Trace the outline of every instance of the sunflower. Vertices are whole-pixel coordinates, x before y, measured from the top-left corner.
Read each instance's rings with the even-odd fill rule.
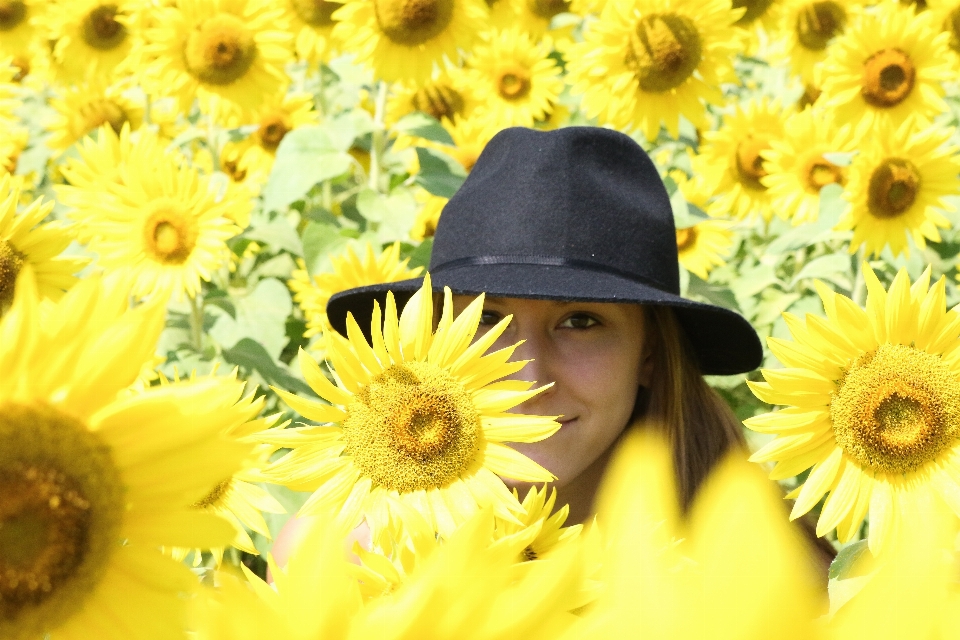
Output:
[[[29,131],[25,129],[14,129],[8,132],[4,139],[0,141],[0,176],[10,176],[14,184],[23,191],[28,187],[28,177],[16,174],[21,154],[27,147],[29,143]]]
[[[427,238],[434,236],[436,229],[442,210],[448,201],[448,198],[437,196],[425,191],[417,193],[416,199],[423,204],[417,215],[411,233],[411,238],[417,241],[422,241]]]
[[[475,89],[463,69],[447,69],[428,82],[419,84],[409,82],[396,85],[388,98],[385,121],[388,126],[395,124],[405,115],[417,111],[425,113],[441,121],[451,122],[458,118],[469,117],[480,104]],[[393,147],[398,148],[411,145],[402,145],[399,139]]]
[[[714,267],[723,265],[728,254],[733,244],[733,233],[728,222],[717,220],[707,220],[691,226],[676,230],[679,262],[683,267],[703,280],[707,280],[709,273]]]
[[[468,74],[475,89],[481,106],[477,117],[487,117],[501,126],[532,126],[534,121],[546,117],[565,85],[560,77],[561,69],[552,58],[548,57],[549,51],[544,45],[535,44],[527,34],[515,29],[491,33],[485,42],[476,46],[465,64],[469,69]]]
[[[17,207],[20,200],[20,190],[8,174],[0,177],[0,315],[13,301],[15,283],[20,272],[26,265],[30,266],[36,278],[36,287],[42,297],[57,300],[78,280],[74,275],[89,262],[84,258],[59,256],[75,238],[71,229],[57,221],[42,223],[53,208],[54,203],[37,199],[18,214]]]
[[[789,117],[785,124],[782,137],[770,140],[770,148],[761,152],[767,174],[759,180],[767,188],[775,209],[789,214],[794,226],[817,220],[820,206],[820,189],[829,184],[845,185],[847,177],[846,167],[840,166],[826,159],[823,154],[853,151],[853,143],[848,126],[838,132],[828,112],[808,108]]]
[[[140,31],[136,22],[139,3],[133,0],[71,0],[58,3],[46,13],[42,21],[47,27],[50,40],[55,41],[52,53],[58,78],[65,85],[75,85],[87,81],[109,83],[113,80],[121,64],[130,56]]]
[[[949,228],[950,221],[935,209],[953,208],[943,199],[956,193],[960,185],[960,160],[956,155],[957,148],[947,144],[953,134],[952,130],[934,126],[917,132],[914,123],[908,120],[895,131],[888,125],[875,132],[868,143],[863,143],[850,168],[850,180],[844,195],[852,204],[838,225],[839,229],[853,229],[854,233],[849,252],[855,253],[862,244],[870,255],[878,255],[887,244],[894,254],[909,253],[908,234],[919,248],[925,248],[925,239],[940,242],[939,228]]]
[[[234,472],[251,448],[223,440],[219,434],[229,426],[225,409],[235,402],[243,385],[235,381],[212,380],[174,389],[154,389],[130,398],[117,395],[136,379],[142,363],[151,356],[164,325],[165,307],[151,303],[129,310],[126,290],[106,287],[95,277],[81,281],[59,301],[44,310],[29,267],[18,278],[13,306],[0,322],[0,369],[0,487],[0,626],[0,638],[23,640],[45,637],[116,639],[179,637],[185,627],[186,603],[182,593],[195,588],[196,580],[185,567],[161,555],[157,548],[163,545],[213,546],[229,541],[233,528],[218,517],[190,509],[213,482]]]
[[[881,4],[874,13],[866,13],[836,41],[823,66],[823,102],[832,112],[839,125],[852,123],[856,137],[861,138],[887,123],[896,128],[911,115],[927,121],[948,108],[941,97],[945,94],[941,82],[953,79],[948,50],[949,35],[939,30],[931,12],[914,13],[914,8],[892,2]]]
[[[231,125],[249,117],[267,98],[283,93],[289,81],[282,68],[292,55],[288,46],[290,37],[282,9],[265,0],[181,0],[176,6],[156,8],[155,24],[146,31],[144,83],[149,94],[177,96],[182,111],[187,111],[196,96],[202,109],[224,124]]]
[[[102,200],[98,210],[77,212],[77,218],[93,217],[103,221],[95,229],[96,236],[89,247],[100,255],[98,264],[106,270],[131,274],[133,281],[133,295],[138,297],[180,295],[196,296],[200,292],[201,280],[209,280],[211,271],[228,265],[231,253],[225,242],[241,231],[232,220],[246,215],[251,203],[235,190],[229,190],[219,199],[210,180],[171,154],[133,153],[120,171],[118,183],[110,185],[110,195]]]
[[[331,508],[338,511],[338,521],[351,529],[364,517],[376,537],[391,521],[404,515],[391,508],[391,498],[420,511],[437,533],[447,536],[480,508],[491,506],[499,517],[515,521],[522,508],[495,473],[522,481],[541,482],[554,479],[548,471],[502,442],[539,442],[560,428],[552,417],[511,414],[505,411],[547,388],[530,389],[531,383],[498,380],[520,370],[526,362],[507,362],[515,346],[482,356],[504,330],[508,321],[499,323],[471,345],[482,311],[482,295],[454,320],[452,316],[452,295],[447,288],[437,330],[433,332],[433,297],[428,274],[422,287],[407,303],[399,320],[393,294],[388,294],[383,324],[379,304],[375,307],[371,324],[373,347],[368,345],[352,315],[347,318],[349,341],[335,332],[327,332],[327,355],[340,384],[331,384],[311,357],[301,350],[300,365],[308,383],[329,405],[277,390],[290,407],[305,417],[328,424],[264,434],[265,442],[293,450],[263,471],[272,481],[315,492],[301,510],[306,516]]]
[[[362,258],[355,253],[353,247],[348,247],[341,256],[330,256],[331,271],[311,276],[302,260],[298,269],[292,272],[288,285],[294,293],[294,301],[298,303],[307,321],[306,337],[322,334],[327,325],[326,307],[330,297],[339,292],[362,286],[400,281],[418,276],[423,268],[408,269],[409,258],[400,261],[400,243],[396,242],[377,255],[372,245],[367,244]]]
[[[778,461],[770,477],[786,479],[813,467],[798,491],[791,518],[805,514],[829,492],[816,525],[818,536],[836,528],[840,543],[848,541],[858,532],[865,516],[870,513],[869,546],[875,554],[896,525],[899,514],[895,505],[909,501],[927,488],[937,491],[959,513],[958,480],[954,470],[960,462],[960,363],[960,312],[945,309],[945,278],[930,287],[930,268],[911,286],[905,268],[899,272],[887,292],[867,263],[863,267],[868,293],[865,310],[818,282],[817,287],[828,317],[807,316],[805,322],[788,313],[783,314],[794,341],[769,337],[769,348],[786,368],[762,371],[765,382],[747,383],[762,401],[788,407],[746,420],[749,429],[778,436],[750,458],[756,462]]]
[[[792,72],[797,75],[806,83],[815,83],[815,71],[827,56],[828,46],[834,39],[843,33],[850,17],[849,0],[789,0],[784,6],[784,18],[780,32],[786,36],[783,42],[789,61]]]
[[[318,114],[313,109],[313,95],[304,93],[291,93],[281,98],[269,100],[258,111],[254,121],[258,127],[250,137],[250,143],[237,161],[236,172],[241,173],[247,178],[254,176],[265,181],[272,168],[278,146],[287,133],[304,125],[315,124],[318,120]]]
[[[579,524],[567,527],[563,526],[569,514],[569,505],[564,505],[554,513],[554,507],[556,503],[556,489],[552,488],[548,491],[546,485],[541,488],[531,487],[521,504],[525,513],[519,516],[521,524],[511,521],[498,519],[496,525],[495,539],[503,539],[534,528],[536,535],[523,547],[516,559],[522,562],[538,560],[549,557],[559,548],[579,536],[583,527]],[[519,500],[519,494],[513,489],[514,496]]]
[[[638,0],[634,2],[608,2],[598,21],[591,24],[584,41],[570,47],[568,68],[573,94],[583,94],[583,107],[587,116],[621,129],[640,129],[650,141],[657,137],[662,123],[675,139],[679,136],[679,115],[683,116],[699,128],[708,128],[703,101],[722,105],[723,97],[719,89],[720,82],[736,80],[730,62],[738,47],[729,27],[741,13],[722,0],[710,0],[704,3],[693,0]]]
[[[141,101],[126,97],[122,89],[117,86],[108,86],[95,83],[65,88],[62,96],[50,101],[57,114],[46,125],[52,134],[47,143],[51,148],[61,151],[66,149],[103,125],[108,125],[115,133],[119,133],[124,125],[129,125],[132,130],[138,129],[142,124],[144,112]]]
[[[767,221],[773,216],[772,197],[762,180],[768,173],[762,153],[771,148],[771,142],[784,136],[784,114],[779,102],[762,98],[752,100],[744,105],[738,104],[732,113],[725,117],[721,129],[703,133],[704,144],[699,155],[692,158],[694,172],[701,176],[717,198],[710,206],[709,213],[720,217],[731,216],[738,220],[760,215]]]
[[[9,56],[13,58],[14,64],[19,67],[23,61],[28,60],[33,56],[41,30],[37,25],[37,20],[44,12],[44,3],[40,0],[0,0],[0,47],[0,60]]]
[[[484,118],[474,117],[470,118],[455,118],[453,122],[444,125],[454,142],[454,146],[439,145],[440,149],[458,161],[468,173],[472,170],[480,154],[491,139],[499,130],[498,125]]]
[[[502,0],[501,4],[509,5],[512,10],[513,23],[502,28],[512,27],[528,34],[532,41],[541,42],[550,48],[557,47],[562,48],[571,41],[574,24],[551,30],[551,23],[557,15],[572,12],[570,0]]]
[[[927,0],[927,7],[934,16],[933,23],[940,26],[943,30],[949,34],[949,47],[954,53],[954,61],[960,61],[960,17],[960,3],[953,0]]]
[[[285,15],[291,26],[291,30],[295,35],[295,51],[298,58],[312,64],[328,61],[334,49],[334,41],[332,37],[333,28],[336,23],[332,16],[335,11],[341,7],[343,3],[324,0],[284,0]]]
[[[357,61],[371,67],[376,78],[392,82],[400,80],[424,83],[430,79],[435,65],[442,67],[445,58],[456,64],[459,60],[459,48],[469,49],[477,36],[486,26],[489,12],[483,0],[349,0],[333,16],[338,22],[332,32],[345,51],[355,52]]]

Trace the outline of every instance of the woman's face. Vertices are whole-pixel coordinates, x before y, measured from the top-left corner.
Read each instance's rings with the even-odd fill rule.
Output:
[[[513,413],[560,416],[561,428],[556,434],[541,442],[510,444],[557,476],[556,486],[562,487],[576,478],[614,443],[629,421],[639,386],[647,386],[651,373],[645,338],[643,309],[635,304],[567,302],[487,297],[478,336],[510,314],[514,317],[491,351],[522,342],[511,360],[533,360],[511,378],[534,381],[541,385],[554,382],[552,387],[513,409]],[[460,313],[473,298],[466,296],[454,296],[454,309]]]

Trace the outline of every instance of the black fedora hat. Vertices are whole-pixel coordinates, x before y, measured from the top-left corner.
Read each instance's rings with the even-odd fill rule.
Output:
[[[675,228],[669,199],[655,166],[637,143],[623,133],[595,127],[569,127],[547,132],[517,127],[500,131],[487,145],[463,185],[445,206],[436,230],[429,270],[436,291],[449,287],[455,293],[524,298],[661,305],[673,308],[705,374],[733,374],[754,370],[762,360],[762,348],[756,332],[744,318],[730,310],[681,298]],[[347,312],[352,313],[361,326],[369,326],[374,299],[384,304],[387,290],[393,291],[400,305],[422,285],[422,278],[347,290],[331,297],[326,310],[332,327],[345,335]]]

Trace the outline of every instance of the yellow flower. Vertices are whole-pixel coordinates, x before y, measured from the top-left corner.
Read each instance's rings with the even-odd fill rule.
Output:
[[[88,263],[87,258],[59,256],[75,238],[72,230],[57,221],[42,223],[53,208],[53,202],[44,203],[41,198],[34,201],[21,212],[17,213],[17,206],[20,200],[20,190],[9,175],[0,177],[0,315],[13,301],[15,283],[20,272],[28,264],[36,277],[36,286],[41,297],[57,300],[78,280],[74,275]]]
[[[435,145],[440,149],[458,161],[469,174],[481,153],[486,145],[499,130],[497,124],[479,116],[470,118],[455,118],[452,124],[444,124],[456,146]]]
[[[322,334],[327,326],[326,307],[330,297],[339,292],[358,287],[400,281],[418,276],[423,268],[408,269],[409,259],[399,260],[400,243],[396,242],[377,256],[372,245],[367,244],[362,258],[355,253],[352,247],[348,247],[342,256],[330,256],[331,271],[310,276],[305,265],[301,260],[299,269],[294,270],[288,285],[294,293],[294,301],[299,304],[307,320],[306,337]]]
[[[142,71],[146,91],[158,95],[173,95],[179,99],[181,111],[188,111],[195,97],[199,98],[201,109],[224,124],[233,125],[248,117],[269,98],[283,92],[289,82],[282,69],[291,56],[289,45],[290,37],[282,10],[266,0],[181,0],[176,6],[155,8],[155,24],[147,30],[144,52],[147,67]]]
[[[0,0],[0,31],[3,35],[0,39],[0,60],[12,55],[15,65],[20,66],[21,62],[29,59],[33,56],[37,41],[40,37],[37,19],[44,14],[45,3],[40,0]]]
[[[219,438],[228,421],[225,409],[236,401],[242,385],[235,381],[211,380],[176,388],[153,389],[133,397],[117,397],[136,378],[141,366],[152,354],[164,324],[165,306],[149,303],[128,311],[128,293],[122,288],[106,289],[97,277],[83,280],[43,313],[32,275],[27,268],[18,280],[13,306],[0,322],[0,434],[0,560],[2,570],[0,636],[13,640],[53,637],[74,638],[138,638],[179,637],[185,626],[185,592],[195,588],[196,580],[185,567],[161,555],[157,548],[164,545],[214,546],[229,541],[233,528],[216,516],[189,509],[213,482],[234,472],[251,448]]]
[[[14,185],[23,190],[27,190],[28,182],[32,184],[33,180],[33,174],[29,177],[15,174],[21,154],[27,147],[29,143],[29,132],[25,129],[14,129],[6,134],[5,139],[0,140],[0,176],[10,176]]]
[[[451,122],[457,118],[469,117],[479,104],[474,87],[462,69],[451,69],[441,72],[437,78],[421,84],[409,82],[397,85],[388,98],[385,122],[392,126],[404,116],[415,111],[423,112],[439,120]],[[394,146],[401,148],[405,146],[398,139]]]
[[[445,59],[457,64],[459,60],[459,48],[469,49],[478,33],[484,30],[488,19],[488,11],[483,0],[349,0],[333,16],[338,22],[334,28],[334,37],[341,43],[344,50],[355,53],[357,61],[370,67],[376,78],[388,81],[402,80],[423,83],[429,81],[435,64],[442,67]]]
[[[960,422],[960,312],[945,310],[945,278],[930,287],[930,268],[911,286],[905,269],[900,271],[887,292],[867,264],[863,265],[868,293],[866,310],[817,282],[827,317],[807,315],[805,322],[787,312],[783,315],[794,341],[769,337],[769,348],[786,368],[762,371],[765,382],[747,384],[764,403],[787,405],[785,409],[748,419],[744,424],[757,432],[778,434],[774,440],[751,456],[755,462],[778,461],[770,477],[777,479],[789,478],[812,467],[803,485],[792,495],[797,499],[790,518],[799,517],[815,506],[828,492],[817,525],[818,536],[835,529],[841,543],[849,541],[859,530],[864,517],[869,513],[869,548],[876,554],[901,517],[898,505],[933,489],[960,513],[958,482],[952,470],[960,461],[960,440],[956,431]]]
[[[714,470],[701,489],[685,518],[680,517],[670,449],[649,429],[633,433],[625,440],[604,481],[599,498],[597,523],[606,539],[601,579],[607,584],[597,603],[563,635],[561,640],[613,638],[710,638],[716,640],[758,640],[770,638],[805,640],[814,637],[811,621],[818,612],[812,564],[794,529],[782,516],[782,502],[776,489],[734,452]]]
[[[806,83],[816,83],[815,71],[827,56],[829,44],[843,33],[850,18],[849,0],[790,0],[784,4],[784,16],[781,31],[786,37],[782,43],[792,72],[797,75]]]
[[[129,125],[133,131],[141,126],[144,112],[142,102],[127,97],[119,86],[107,86],[95,84],[73,86],[65,89],[62,97],[51,100],[51,105],[57,113],[46,126],[52,133],[47,144],[56,150],[63,151],[103,125],[108,125],[115,133],[119,133],[124,125]]]
[[[433,237],[443,208],[448,201],[448,198],[437,196],[424,191],[417,194],[417,200],[422,202],[422,206],[416,217],[411,233],[411,238],[417,241],[422,241],[429,237]]]
[[[506,25],[500,28],[514,27],[528,34],[532,41],[537,42],[543,41],[546,45],[553,46],[555,39],[566,41],[571,40],[572,26],[550,31],[550,25],[554,17],[562,13],[572,12],[570,0],[503,0],[498,4],[509,5],[513,15],[512,25]]]
[[[548,495],[546,484],[541,488],[531,487],[521,504],[525,514],[518,516],[521,524],[507,520],[498,519],[495,539],[500,540],[526,532],[532,539],[521,549],[516,559],[521,562],[540,560],[550,557],[559,549],[579,536],[583,527],[579,524],[563,527],[569,513],[569,505],[564,505],[554,513],[554,507],[556,503],[556,488],[551,488]],[[518,491],[514,489],[514,496],[519,499]]]
[[[849,249],[852,254],[863,244],[868,254],[879,255],[888,244],[894,254],[909,253],[908,234],[919,248],[925,248],[925,239],[940,242],[938,227],[947,228],[951,222],[936,209],[952,209],[944,198],[956,193],[960,183],[960,160],[956,155],[957,148],[948,143],[954,131],[935,127],[917,131],[915,122],[907,121],[895,131],[889,126],[881,127],[870,139],[860,144],[860,152],[854,159],[850,169],[850,180],[844,194],[852,205],[837,227],[841,229],[853,229],[854,233]]]
[[[333,28],[336,22],[332,17],[333,13],[343,5],[339,2],[323,0],[284,0],[285,15],[291,26],[291,30],[295,35],[295,51],[298,58],[313,64],[326,61],[330,58],[335,46],[332,36]]]
[[[325,425],[264,433],[265,442],[293,449],[263,472],[271,481],[314,492],[301,509],[306,516],[334,508],[338,521],[350,529],[365,518],[375,537],[402,514],[390,507],[393,499],[420,511],[434,530],[446,536],[480,509],[490,506],[500,518],[515,519],[522,508],[497,475],[533,483],[553,480],[551,473],[503,442],[539,442],[560,428],[552,417],[511,414],[506,411],[545,389],[531,389],[532,383],[498,380],[520,370],[526,362],[507,362],[516,346],[482,356],[508,325],[504,320],[472,343],[482,311],[482,295],[454,320],[451,293],[446,289],[442,313],[434,333],[432,292],[428,275],[421,290],[411,297],[399,318],[392,293],[388,294],[383,323],[379,304],[375,307],[371,324],[372,348],[351,315],[347,321],[349,340],[332,331],[326,334],[327,354],[339,384],[329,382],[313,358],[300,352],[300,367],[308,383],[329,405],[276,390],[289,406],[300,414]]]
[[[942,97],[944,92],[941,82],[953,79],[948,50],[949,35],[936,27],[931,12],[915,13],[912,7],[893,2],[880,4],[876,12],[865,13],[836,42],[824,64],[822,101],[833,113],[838,125],[851,124],[857,137],[862,138],[885,124],[895,128],[912,115],[925,122],[947,109]]]
[[[702,177],[717,199],[710,205],[709,214],[722,217],[730,216],[739,220],[760,215],[766,220],[772,219],[773,212],[771,195],[762,180],[768,173],[762,153],[771,148],[771,142],[784,136],[784,114],[779,102],[762,98],[752,100],[744,105],[736,105],[734,112],[725,117],[722,128],[703,133],[704,142],[699,155],[692,158],[694,172]],[[778,212],[782,217],[786,212]]]
[[[676,230],[679,262],[683,267],[703,280],[707,280],[712,269],[725,263],[725,256],[728,255],[733,244],[733,233],[729,228],[730,224],[725,221],[707,220],[691,226]]]
[[[848,126],[838,131],[827,111],[808,109],[790,116],[785,124],[782,136],[770,140],[770,148],[761,152],[764,170],[768,173],[759,180],[767,188],[775,209],[789,215],[793,224],[798,225],[818,220],[820,206],[820,191],[825,185],[838,184],[843,187],[847,178],[847,169],[824,158],[824,154],[854,151],[853,142]]]
[[[621,129],[639,129],[650,140],[656,139],[662,123],[673,138],[679,137],[679,119],[681,115],[700,128],[707,128],[704,101],[720,105],[724,100],[719,88],[720,82],[734,80],[731,60],[738,47],[730,26],[740,14],[727,1],[709,0],[704,3],[691,0],[608,1],[599,20],[591,24],[584,41],[570,47],[568,68],[573,94],[584,94],[582,104],[587,116]]]
[[[236,171],[243,174],[246,179],[253,178],[262,181],[266,180],[272,168],[278,146],[287,133],[304,125],[315,124],[318,120],[318,114],[313,109],[313,96],[305,93],[291,93],[282,98],[269,100],[259,109],[254,121],[259,127],[250,137],[250,143],[245,149],[237,162]]]
[[[549,50],[543,45],[534,43],[528,35],[515,28],[490,34],[485,42],[477,45],[466,63],[471,84],[475,89],[480,106],[477,117],[486,117],[501,126],[532,126],[535,120],[544,118],[558,98],[564,87],[560,74],[561,70],[553,59],[548,57]]]
[[[130,55],[140,32],[136,19],[138,12],[138,3],[132,0],[71,0],[67,2],[58,2],[46,12],[43,22],[48,27],[50,40],[55,41],[52,53],[58,78],[65,85],[74,85],[84,82],[100,82],[108,84],[113,81],[121,65]]]
[[[228,265],[231,253],[225,242],[241,231],[233,222],[249,212],[250,202],[238,190],[229,190],[221,197],[215,192],[209,177],[203,176],[172,154],[157,153],[155,144],[147,140],[145,153],[132,152],[120,172],[120,181],[110,186],[110,195],[102,199],[98,208],[78,209],[74,217],[89,225],[96,234],[89,247],[100,255],[98,265],[111,272],[129,274],[132,280],[132,294],[136,297],[181,295],[195,296],[200,292],[201,280],[209,280],[212,271]]]

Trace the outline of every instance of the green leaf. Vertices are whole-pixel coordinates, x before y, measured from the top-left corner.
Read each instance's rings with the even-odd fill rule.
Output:
[[[862,540],[848,544],[843,547],[839,552],[829,567],[828,579],[843,579],[853,577],[859,574],[859,571],[855,571],[855,567],[865,552],[868,551],[868,540]]]
[[[849,274],[851,266],[850,256],[843,254],[828,254],[817,258],[804,265],[800,271],[793,277],[790,287],[794,287],[801,281],[805,279],[822,279],[831,281],[846,289],[850,289],[850,281]]]
[[[447,155],[432,149],[417,147],[416,151],[419,159],[420,171],[416,177],[415,182],[429,192],[435,195],[448,198],[452,197],[463,183],[466,175],[462,166]]]
[[[221,313],[209,331],[210,337],[224,349],[232,349],[242,338],[250,338],[260,343],[273,360],[277,360],[287,342],[285,327],[286,318],[292,311],[292,303],[289,291],[286,286],[277,279],[268,277],[260,280],[254,289],[244,296],[237,296],[233,298],[236,309],[236,317],[232,318],[225,313]],[[215,308],[210,311],[220,311]]]
[[[428,268],[432,252],[433,238],[427,238],[410,253],[410,261],[407,266],[412,269],[418,267]]]
[[[332,224],[317,222],[310,222],[304,230],[302,238],[304,250],[304,260],[306,264],[308,273],[317,273],[325,269],[329,264],[329,256],[338,254],[350,241],[351,237],[344,234],[343,230]]]
[[[312,187],[319,183],[339,176],[347,172],[351,167],[352,159],[346,151],[340,149],[329,133],[319,126],[305,126],[293,130],[285,135],[278,148],[273,168],[263,192],[263,207],[266,212],[283,210],[291,203],[304,197]]]
[[[822,188],[820,194],[820,213],[817,221],[799,226],[781,235],[767,246],[766,255],[778,255],[814,244],[832,234],[832,230],[838,222],[841,214],[846,207],[846,201],[842,199],[842,186],[831,184]]]
[[[242,338],[233,347],[222,351],[223,358],[228,362],[250,371],[255,371],[269,384],[288,391],[314,394],[307,383],[293,376],[284,368],[274,362],[263,346],[251,338]]]
[[[246,237],[268,245],[275,250],[285,250],[297,256],[303,256],[304,250],[301,240],[298,236],[295,227],[282,216],[278,216],[273,220],[266,222],[261,219],[254,218],[251,222],[251,226],[243,233]]]
[[[455,142],[450,135],[437,119],[425,113],[417,111],[409,114],[400,119],[394,127],[396,131],[446,145],[454,146]]]

